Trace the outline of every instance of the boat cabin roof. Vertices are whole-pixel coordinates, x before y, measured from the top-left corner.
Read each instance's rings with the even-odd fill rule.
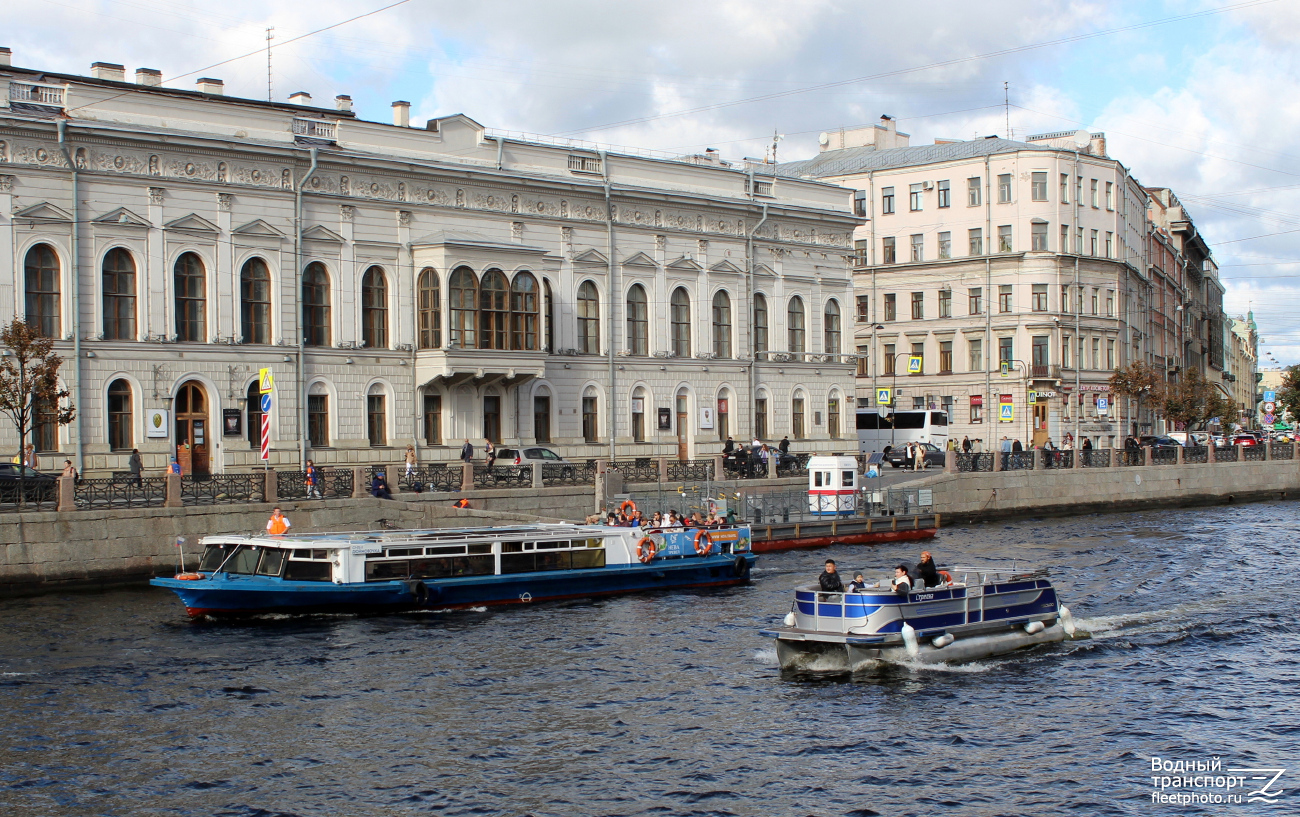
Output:
[[[262,547],[290,548],[303,547],[333,549],[344,549],[360,544],[377,544],[383,546],[399,546],[407,544],[486,542],[505,540],[562,539],[584,536],[589,538],[619,535],[630,529],[553,523],[492,527],[424,529],[420,530],[296,533],[274,536],[267,534],[231,534],[204,536],[199,543],[206,546],[213,545],[246,544]]]

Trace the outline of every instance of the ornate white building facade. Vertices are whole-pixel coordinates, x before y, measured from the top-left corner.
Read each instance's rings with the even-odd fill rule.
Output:
[[[258,369],[274,370],[271,465],[395,462],[412,443],[423,460],[455,459],[463,440],[552,444],[568,458],[697,457],[718,452],[725,437],[793,438],[796,450],[853,450],[852,234],[851,193],[828,183],[757,175],[733,168],[713,156],[652,158],[495,136],[462,114],[410,127],[407,103],[394,103],[394,124],[361,121],[341,95],[333,108],[313,107],[305,94],[286,104],[224,97],[219,80],[201,79],[195,92],[159,87],[157,72],[142,68],[129,83],[121,66],[96,63],[89,78],[14,68],[0,51],[0,312],[35,322],[58,341],[79,415],[73,425],[38,429],[42,468],[73,458],[88,472],[124,469],[133,446],[156,468],[176,454],[192,472],[241,470],[260,465]],[[16,447],[13,427],[0,428],[0,449]]]

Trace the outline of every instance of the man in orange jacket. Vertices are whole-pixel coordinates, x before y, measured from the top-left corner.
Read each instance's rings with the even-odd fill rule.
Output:
[[[291,522],[283,514],[281,508],[277,506],[273,510],[272,514],[268,521],[266,528],[269,534],[274,535],[285,535],[291,527]]]

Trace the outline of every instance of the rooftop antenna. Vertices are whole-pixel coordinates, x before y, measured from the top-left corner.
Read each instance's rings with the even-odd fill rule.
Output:
[[[1004,80],[1004,100],[1005,122],[1005,130],[1008,139],[1014,138],[1010,127],[1009,120],[1009,83]]]
[[[274,27],[268,27],[265,34],[266,44],[267,68],[267,94],[268,102],[273,101],[272,92],[272,61],[271,42],[273,38]]]
[[[776,165],[777,163],[777,149],[778,143],[785,137],[775,129],[774,130],[773,139],[771,149],[771,164]]]

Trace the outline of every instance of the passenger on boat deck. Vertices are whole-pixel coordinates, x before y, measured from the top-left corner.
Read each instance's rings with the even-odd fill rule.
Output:
[[[911,592],[911,580],[905,565],[898,565],[895,569],[896,574],[894,578],[891,582],[891,588],[897,593],[901,595],[905,595]]]
[[[929,551],[922,551],[920,561],[916,567],[915,572],[918,579],[917,584],[918,589],[923,589],[927,587],[936,587],[942,583],[935,564]]]
[[[862,573],[855,573],[853,581],[850,582],[849,588],[849,592],[863,592],[866,588],[866,584]]]
[[[820,574],[818,579],[821,590],[827,592],[844,592],[844,587],[841,578],[836,572],[836,563],[832,560],[828,559],[825,563],[824,573]]]

